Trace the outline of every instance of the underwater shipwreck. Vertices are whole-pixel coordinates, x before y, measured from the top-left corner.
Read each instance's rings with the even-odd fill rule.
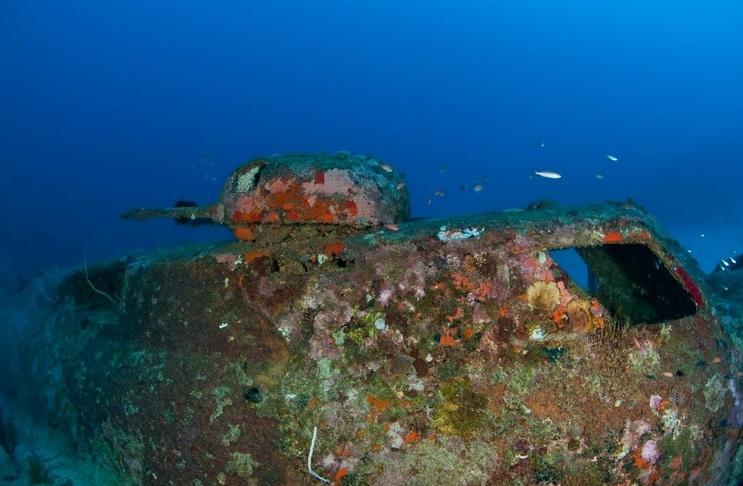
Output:
[[[49,422],[75,440],[82,454],[111,472],[110,484],[187,485],[293,485],[297,484],[458,485],[738,484],[743,476],[741,378],[743,272],[731,271],[705,275],[687,252],[658,226],[645,210],[631,202],[566,208],[542,202],[526,209],[439,220],[410,220],[404,177],[389,165],[370,157],[342,153],[331,155],[286,155],[253,160],[234,171],[215,205],[130,211],[126,218],[171,217],[185,221],[206,220],[231,227],[236,240],[159,250],[73,270],[45,281],[45,296],[24,312],[27,326],[14,356],[25,384],[16,400],[47,415]],[[590,275],[573,275],[559,263],[558,253],[568,249],[581,258]]]

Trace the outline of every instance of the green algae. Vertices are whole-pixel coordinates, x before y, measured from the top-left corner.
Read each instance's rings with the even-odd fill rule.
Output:
[[[226,365],[225,370],[227,372],[232,371],[234,374],[238,384],[243,388],[251,387],[254,382],[252,378],[248,375],[245,369],[247,364],[243,364],[235,362],[231,362]]]
[[[369,311],[361,315],[354,308],[354,314],[356,317],[352,320],[352,324],[348,329],[339,331],[340,335],[337,333],[333,335],[337,344],[340,337],[342,341],[339,345],[345,344],[346,339],[359,348],[367,338],[374,337],[379,330],[374,325],[379,321],[385,322],[386,313],[377,310]]]
[[[228,406],[232,405],[233,402],[230,396],[232,393],[232,388],[225,386],[220,386],[213,389],[212,392],[215,402],[215,407],[214,411],[210,416],[209,421],[211,423],[223,414],[224,408]]]
[[[472,386],[469,379],[464,377],[448,379],[441,384],[440,391],[442,400],[438,403],[434,414],[433,425],[438,431],[450,435],[460,435],[466,437],[471,437],[479,430],[485,419],[487,403],[487,397],[472,390]]]
[[[502,366],[497,366],[492,372],[490,376],[491,382],[494,384],[501,384],[506,382],[507,375]]]
[[[527,429],[524,436],[529,438],[531,444],[538,447],[547,447],[554,441],[560,439],[562,436],[562,432],[559,426],[551,419],[540,419],[531,415],[526,419]]]
[[[540,484],[560,484],[563,479],[567,461],[564,455],[554,452],[550,452],[546,454],[535,456],[532,461],[532,466],[534,470],[533,475],[533,479]]]
[[[667,465],[677,457],[681,458],[681,467],[688,471],[695,462],[699,451],[694,438],[694,434],[691,427],[682,427],[677,434],[666,434],[658,441],[659,449],[662,454],[661,461]]]
[[[385,464],[384,469],[373,482],[380,484],[404,484],[412,486],[429,486],[435,484],[441,484],[447,478],[457,478],[458,482],[469,484],[484,484],[488,479],[497,466],[500,454],[498,450],[491,444],[476,440],[465,443],[442,437],[436,440],[423,441],[402,452],[398,458]],[[360,481],[361,485],[369,482]]]
[[[727,390],[725,388],[719,374],[714,374],[707,382],[704,388],[705,405],[708,410],[712,412],[717,412],[722,407]]]
[[[630,368],[636,373],[642,375],[653,374],[657,372],[660,366],[660,357],[658,351],[653,346],[647,345],[649,346],[644,346],[640,349],[633,349],[629,352],[628,357]]]
[[[241,435],[241,430],[240,425],[233,424],[229,424],[227,432],[223,436],[221,441],[224,446],[228,447],[239,439]]]
[[[508,377],[507,390],[516,397],[521,398],[528,394],[531,390],[534,381],[540,370],[535,366],[530,366],[520,363],[514,365],[514,366]]]
[[[551,361],[550,355],[536,345],[527,345],[528,355],[521,355],[510,350],[501,350],[503,359],[498,361],[505,369],[489,360],[487,366],[468,368],[469,356],[463,356],[461,347],[442,348],[434,343],[429,334],[422,334],[419,342],[410,346],[417,348],[422,357],[421,347],[430,346],[439,352],[429,366],[433,372],[425,380],[426,390],[411,399],[407,396],[403,400],[414,405],[399,406],[401,394],[407,390],[403,381],[389,375],[389,357],[385,357],[375,345],[363,353],[368,359],[361,364],[353,359],[362,353],[358,348],[366,338],[375,337],[374,321],[371,316],[376,312],[372,313],[333,334],[336,345],[345,346],[344,355],[341,359],[312,361],[300,347],[292,350],[300,357],[294,361],[294,368],[288,369],[272,392],[262,403],[255,406],[243,404],[242,397],[239,403],[241,409],[258,412],[259,416],[282,417],[281,422],[291,422],[290,426],[281,423],[281,435],[274,443],[284,455],[297,459],[306,456],[313,425],[320,427],[319,447],[316,451],[316,463],[321,453],[326,453],[332,445],[354,440],[348,426],[354,423],[366,428],[368,407],[365,403],[368,392],[390,402],[389,408],[374,418],[377,422],[369,425],[362,440],[358,439],[356,443],[364,453],[360,463],[388,466],[385,462],[401,460],[408,464],[407,454],[414,456],[408,469],[400,468],[403,479],[422,477],[425,473],[432,480],[427,484],[438,484],[443,476],[430,474],[427,468],[440,474],[460,473],[459,477],[476,482],[481,478],[489,479],[483,472],[485,462],[478,462],[480,469],[473,475],[468,470],[448,465],[462,457],[461,449],[453,453],[441,449],[465,442],[468,449],[464,455],[469,462],[477,455],[469,449],[473,440],[482,440],[492,426],[489,422],[490,413],[486,407],[480,408],[484,415],[479,428],[471,437],[453,427],[451,437],[443,434],[428,436],[429,427],[422,431],[425,439],[390,453],[389,448],[383,448],[380,461],[365,449],[370,444],[386,444],[385,428],[391,420],[421,411],[420,405],[434,405],[433,418],[438,419],[442,417],[438,412],[455,413],[463,409],[462,404],[465,400],[452,399],[450,391],[443,389],[447,386],[457,388],[448,382],[464,381],[458,385],[463,392],[472,391],[472,383],[459,376],[466,375],[477,381],[477,387],[483,386],[481,376],[486,383],[490,377],[493,384],[506,384],[506,394],[516,403],[540,386],[562,390],[561,385],[550,383],[560,375],[551,371],[573,361],[573,356],[584,357],[585,353],[571,351],[569,355]],[[604,464],[601,455],[594,464],[577,459],[571,468],[566,465],[564,457],[549,450],[529,452],[529,473],[542,480],[574,484],[584,474],[588,484],[600,484],[611,480],[606,478],[606,471],[611,469],[611,464]],[[498,427],[502,437],[524,437],[530,446],[549,446],[563,424],[557,424],[534,418],[520,406],[517,413],[504,413],[498,417]],[[245,364],[226,365],[217,381],[210,375],[208,381],[214,385],[225,383],[240,397],[241,393],[227,372],[233,370],[238,384],[251,382]],[[577,377],[573,375],[570,382],[584,380],[595,394],[601,395],[603,378],[608,391],[614,386],[611,379],[601,373],[602,368],[598,367],[592,376],[588,365],[582,369],[587,372]],[[359,472],[355,471],[344,478],[343,485],[372,478],[362,475],[363,466],[359,466]],[[487,438],[483,446],[499,460],[506,452],[500,453],[492,438]],[[209,387],[202,391],[192,390],[192,398],[207,398],[207,416],[211,400]],[[345,400],[343,417],[332,416],[326,411],[337,405],[339,400]],[[221,424],[212,429],[216,440],[229,438],[233,426],[223,436],[217,435],[224,432],[224,416]],[[663,371],[677,368],[666,368],[668,349],[664,346],[659,348],[663,357]],[[428,440],[434,441],[430,453],[416,451]],[[426,461],[434,454],[451,456],[439,463]],[[221,459],[232,452],[218,447],[211,451]],[[555,403],[569,403],[564,393],[555,394]],[[676,327],[672,335],[662,335],[665,341],[672,341],[676,336]],[[586,393],[586,387],[580,386],[577,390],[573,387],[572,393]],[[418,422],[431,425],[420,412]],[[430,392],[439,387],[440,395],[432,397]],[[625,363],[628,350],[622,348],[621,355]],[[587,455],[587,459],[605,452],[597,447],[598,453]],[[697,376],[704,376],[703,371],[710,372],[708,368],[697,372]],[[521,484],[521,479],[513,477],[513,484]],[[147,367],[143,359],[136,367]],[[379,369],[365,366],[381,364]],[[235,441],[228,439],[226,446],[232,445]],[[430,309],[417,305],[425,313]],[[332,475],[332,471],[323,470],[323,474]],[[282,446],[287,443],[293,444],[289,449]],[[631,377],[634,383],[641,381],[636,377]],[[219,355],[209,359],[219,361]],[[465,436],[465,441],[453,435]],[[250,470],[252,475],[256,467],[252,465]],[[206,381],[204,374],[197,379]],[[662,448],[664,460],[667,449]],[[243,457],[236,463],[245,463]],[[401,484],[418,484],[410,481]],[[705,408],[700,402],[698,409]],[[390,322],[399,322],[391,317]],[[513,451],[509,459],[514,460]],[[483,454],[483,461],[489,458]],[[644,369],[641,376],[648,372]]]
[[[231,459],[227,466],[227,471],[237,474],[241,478],[247,478],[252,476],[254,468],[261,465],[255,461],[249,453],[233,452],[231,455]]]

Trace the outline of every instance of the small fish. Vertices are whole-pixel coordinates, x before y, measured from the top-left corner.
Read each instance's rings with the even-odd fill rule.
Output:
[[[468,186],[466,185],[468,184],[462,184],[459,186],[459,190],[462,191],[466,190]]]
[[[436,197],[444,197],[446,196],[445,192],[438,190],[434,193],[435,198]]]
[[[730,260],[733,264],[737,264],[737,262],[735,258],[731,257],[730,256]]]
[[[380,166],[384,171],[389,172],[393,172],[393,168],[390,165],[386,164],[381,164]]]
[[[666,377],[670,378],[674,376],[672,372],[669,372],[667,371],[662,373],[663,376]]]
[[[401,190],[405,187],[405,183],[403,182],[399,182],[396,186],[397,190]]]
[[[446,171],[447,170],[445,165],[441,165],[439,169],[439,172],[442,174],[444,174]]]
[[[397,224],[391,223],[389,224],[384,225],[385,228],[390,231],[399,231],[399,228]]]
[[[562,175],[558,173],[550,171],[535,171],[534,174],[541,177],[551,179],[559,179],[563,176]]]
[[[617,162],[619,160],[618,157],[617,157],[613,155],[606,155],[606,156],[609,160],[613,162]]]
[[[432,198],[430,198],[427,200],[427,204],[430,205],[432,204]]]
[[[544,142],[540,142],[539,145],[540,148],[544,148],[545,145]]]
[[[726,266],[724,267],[728,267],[731,265],[724,259],[723,258],[722,263]]]
[[[595,177],[597,179],[602,180],[606,177],[604,175],[599,173],[600,174],[596,174]]]
[[[477,184],[473,186],[473,191],[478,193],[483,191],[484,190],[484,186],[481,184]]]

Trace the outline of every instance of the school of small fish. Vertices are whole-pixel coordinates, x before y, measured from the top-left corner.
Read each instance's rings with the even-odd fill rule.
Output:
[[[485,189],[485,184],[488,180],[488,176],[480,176],[479,179],[483,182],[478,182],[471,185],[465,183],[459,185],[459,190],[464,191],[470,188],[476,193],[482,193]],[[562,179],[563,175],[559,172],[550,170],[535,170],[532,175],[545,179],[556,180]],[[447,195],[442,189],[434,191],[432,196],[427,199],[427,204],[430,206],[435,198],[443,198]],[[612,162],[619,162],[619,156],[611,154],[605,154],[606,158]],[[598,180],[604,180],[607,176],[603,173],[599,172],[594,174],[594,178]],[[447,173],[447,165],[441,164],[438,169],[441,174]],[[391,167],[382,164],[382,169],[392,171]],[[538,146],[542,150],[545,146],[544,142],[539,142]],[[402,190],[402,187],[397,188]]]
[[[733,265],[737,265],[737,260],[733,257],[732,256],[727,259],[723,258],[720,264],[719,265],[719,269],[723,271],[727,270]]]

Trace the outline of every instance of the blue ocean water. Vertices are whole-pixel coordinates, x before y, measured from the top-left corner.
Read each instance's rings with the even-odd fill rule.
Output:
[[[171,206],[177,199],[214,202],[229,172],[248,158],[286,152],[346,151],[374,155],[405,172],[415,217],[447,216],[524,207],[534,200],[550,200],[567,205],[631,198],[649,209],[709,272],[722,259],[743,252],[743,5],[739,0],[591,0],[440,0],[436,1],[342,0],[197,1],[0,0],[0,256],[0,288],[28,284],[30,277],[51,270],[120,257],[137,250],[232,237],[223,227],[185,227],[168,220],[124,221],[118,216],[128,208]],[[13,324],[3,322],[0,356],[12,347]],[[52,431],[37,432],[54,456],[66,446],[56,444]],[[535,176],[536,170],[560,173],[559,180]],[[36,430],[42,423],[25,424],[19,417],[19,429]],[[89,478],[84,484],[105,484]]]
[[[711,270],[719,258],[743,249],[742,133],[743,120],[743,4],[735,0],[689,1],[435,1],[328,1],[214,2],[129,0],[125,2],[4,0],[0,6],[0,164],[0,209],[5,221],[0,247],[0,264],[8,271],[34,272],[50,267],[80,264],[86,244],[90,260],[114,257],[141,248],[228,237],[224,230],[181,228],[166,220],[137,224],[118,219],[120,212],[135,206],[168,206],[181,197],[211,203],[231,169],[252,156],[295,151],[347,151],[373,154],[406,172],[414,216],[461,214],[524,206],[532,200],[549,199],[566,204],[632,198],[646,206]],[[560,181],[533,177],[536,169],[562,173]]]

